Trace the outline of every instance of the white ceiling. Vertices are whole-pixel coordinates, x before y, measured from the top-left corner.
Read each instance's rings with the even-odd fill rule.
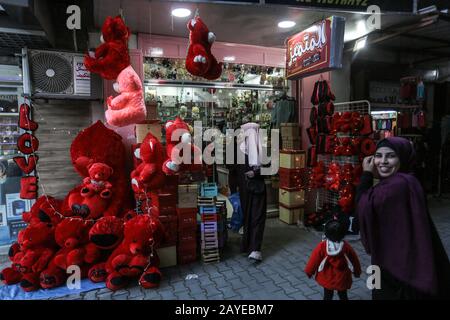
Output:
[[[178,1],[125,0],[94,0],[94,14],[95,28],[100,29],[105,17],[118,15],[121,4],[125,21],[133,32],[148,33],[167,36],[188,37],[186,25],[189,18],[172,18],[171,9],[178,7],[187,7],[193,12],[198,9],[201,17],[212,31],[216,34],[217,41],[248,44],[272,47],[284,47],[284,42],[287,37],[304,29],[314,22],[332,15],[333,12],[329,12],[294,8],[282,5],[273,6],[265,5],[232,5],[216,3],[198,3]],[[346,37],[354,38],[357,22],[368,16],[356,13],[334,13],[346,18]],[[383,15],[381,19],[383,29],[393,24],[412,19],[412,16],[391,16]],[[277,27],[277,22],[288,19],[296,21],[297,25],[291,29],[285,30]]]

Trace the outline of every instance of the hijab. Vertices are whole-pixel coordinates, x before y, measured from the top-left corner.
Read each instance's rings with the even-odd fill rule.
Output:
[[[389,147],[394,150],[400,160],[400,169],[394,174],[381,180],[377,185],[362,193],[357,205],[357,211],[360,222],[361,240],[367,252],[371,255],[373,265],[377,265],[403,283],[410,286],[423,293],[434,295],[438,295],[447,290],[450,284],[450,263],[433,223],[429,215],[424,192],[419,182],[411,173],[415,160],[415,150],[408,140],[398,137],[390,137],[379,142],[376,148]]]

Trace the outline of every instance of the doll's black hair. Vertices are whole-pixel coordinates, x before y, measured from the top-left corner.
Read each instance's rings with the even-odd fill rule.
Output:
[[[345,228],[343,224],[338,220],[332,219],[325,223],[324,229],[325,237],[329,240],[334,242],[338,242],[342,241],[345,236]]]

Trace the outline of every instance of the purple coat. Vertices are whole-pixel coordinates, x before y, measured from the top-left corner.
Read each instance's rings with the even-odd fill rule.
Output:
[[[387,178],[381,180],[379,184],[361,193],[357,207],[360,223],[361,240],[367,252],[371,255],[373,265],[377,265],[405,284],[427,294],[440,295],[450,286],[450,263],[428,212],[425,195],[419,181],[409,172],[414,161],[414,151],[408,140],[396,137],[382,140],[377,147],[389,146],[396,152],[400,159],[401,165],[399,172]]]

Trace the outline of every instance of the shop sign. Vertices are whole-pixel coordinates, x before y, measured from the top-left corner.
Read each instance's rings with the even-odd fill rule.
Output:
[[[371,5],[375,5],[379,7],[382,13],[389,12],[413,12],[413,0],[265,0],[266,4],[286,5],[302,7],[310,7],[341,11],[346,11],[367,12],[367,10]]]
[[[324,20],[317,22],[305,30],[290,37],[286,41],[287,46],[286,63],[286,71],[287,79],[291,80],[300,78],[332,69],[342,67],[342,58],[344,43],[345,18],[333,16]]]

